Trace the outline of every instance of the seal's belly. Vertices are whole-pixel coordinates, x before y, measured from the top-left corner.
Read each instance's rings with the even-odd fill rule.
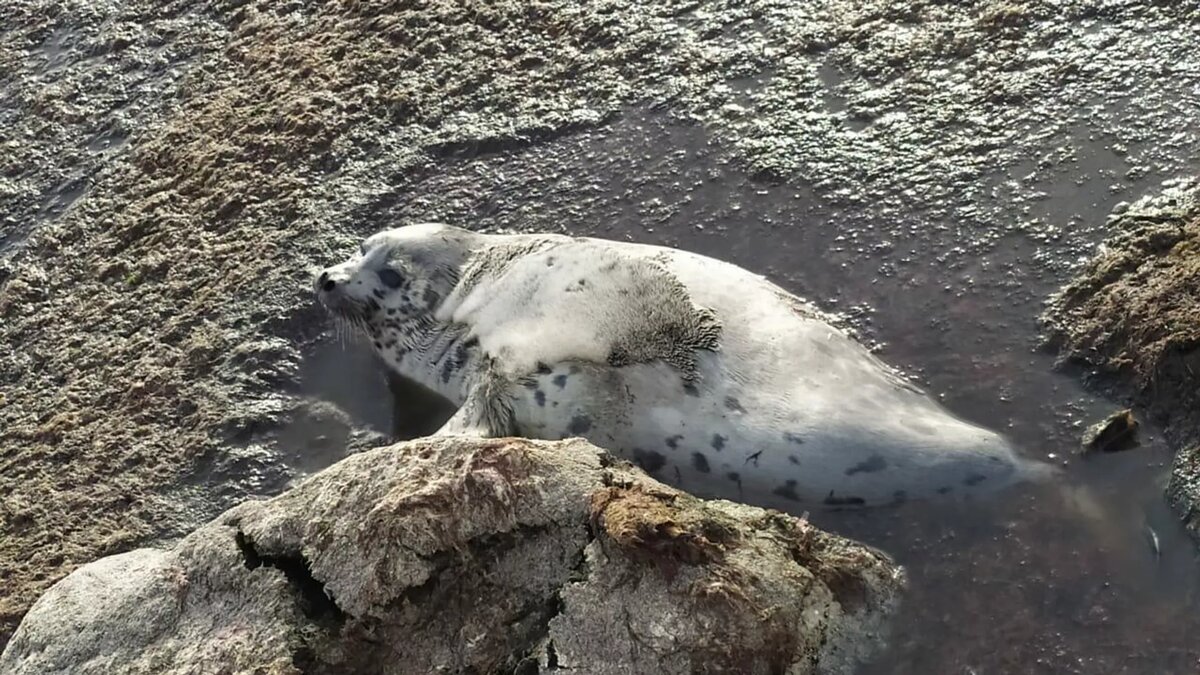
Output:
[[[754,472],[757,458],[747,458],[745,433],[738,418],[748,413],[738,397],[732,393],[717,398],[702,381],[690,386],[682,382],[677,372],[665,364],[643,364],[618,368],[579,364],[564,364],[530,378],[518,391],[513,413],[520,432],[527,436],[554,440],[578,436],[638,465],[657,478],[701,496],[744,500],[746,490],[744,474]]]

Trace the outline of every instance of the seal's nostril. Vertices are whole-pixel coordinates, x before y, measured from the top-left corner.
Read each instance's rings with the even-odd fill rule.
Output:
[[[332,279],[326,279],[321,286],[323,291],[328,292],[332,291],[335,288],[336,284]]]

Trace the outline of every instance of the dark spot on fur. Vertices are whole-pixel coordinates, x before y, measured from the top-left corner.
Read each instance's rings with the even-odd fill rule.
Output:
[[[564,388],[567,381],[568,376],[565,374],[561,374],[553,377],[553,383],[561,389]]]
[[[723,449],[728,438],[719,434],[714,434],[711,443],[712,447],[719,452]]]
[[[453,359],[447,358],[442,362],[441,379],[443,383],[448,383],[456,369],[456,367]]]
[[[431,287],[426,287],[423,292],[423,299],[428,309],[433,310],[441,300],[440,295]]]
[[[539,383],[534,379],[530,378],[526,378],[521,380],[521,386],[527,389],[537,389]]]
[[[742,413],[747,412],[742,406],[737,398],[732,396],[727,396],[724,401],[725,407],[729,410]]]
[[[951,493],[954,489],[950,486],[944,486],[936,490],[939,495],[945,495]]]
[[[397,310],[394,308],[389,308],[386,310],[386,314],[390,316],[395,314]]]
[[[753,461],[756,468],[758,465],[758,461],[763,451],[760,450],[747,456],[743,464]]]
[[[729,480],[736,482],[740,482],[740,474],[736,472],[728,472],[726,475]]]
[[[653,451],[645,451],[634,447],[633,452],[634,460],[636,464],[648,473],[652,474],[658,471],[666,464],[666,457],[660,453]]]
[[[799,465],[800,463],[799,459],[794,455],[789,455],[788,458],[789,462],[795,465]]]
[[[381,290],[377,289],[373,289],[372,294],[378,299],[382,299],[385,297],[385,293]]]
[[[571,420],[568,426],[568,431],[573,434],[581,434],[585,433],[592,428],[592,422],[589,417],[582,415],[575,415]]]
[[[801,501],[796,491],[797,482],[794,480],[787,480],[784,484],[775,488],[772,492],[776,495],[792,501],[798,502]]]
[[[539,374],[548,374],[552,372],[552,369],[546,364],[542,362],[538,362],[536,372]]]
[[[794,502],[800,501],[800,496],[796,494],[796,480],[786,480],[788,481],[773,490],[772,489],[773,494]]]
[[[707,458],[702,454],[697,452],[692,454],[692,463],[694,468],[698,471],[704,473],[709,473],[711,469]]]
[[[373,341],[373,344],[376,349],[380,349],[380,351],[383,347],[382,343],[380,341],[376,340],[377,341]]]
[[[888,465],[887,461],[878,455],[874,455],[866,460],[855,465],[845,470],[845,475],[854,475],[860,473],[872,473],[884,470]]]
[[[797,434],[790,432],[783,432],[783,438],[788,442],[798,444],[804,444],[804,439]]]
[[[685,382],[683,385],[684,392],[691,396],[697,397],[701,394],[698,389],[694,383],[689,382]]]
[[[684,438],[683,435],[673,435],[675,436],[668,437],[665,442],[668,447],[672,449],[677,449],[678,445],[678,442]]]
[[[964,485],[970,486],[974,486],[986,481],[988,477],[986,475],[978,474],[972,474],[968,475],[964,481]]]
[[[861,505],[865,504],[865,500],[860,497],[851,496],[841,497],[836,496],[831,492],[824,500],[824,504],[830,506],[838,506]]]
[[[546,396],[544,391],[537,389],[534,394],[535,401],[539,407],[544,407],[546,400]]]

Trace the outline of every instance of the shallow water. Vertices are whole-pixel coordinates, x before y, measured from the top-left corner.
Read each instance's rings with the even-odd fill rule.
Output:
[[[1036,317],[1046,296],[1069,277],[1072,266],[1102,237],[1104,217],[1116,203],[1153,189],[1166,174],[1134,179],[1129,190],[1093,189],[1110,169],[1103,140],[1076,138],[1071,160],[1036,171],[1019,159],[980,179],[956,206],[975,206],[977,220],[950,219],[945,204],[915,204],[905,217],[836,205],[803,185],[762,183],[744,176],[703,129],[632,110],[610,127],[503,155],[463,159],[437,165],[355,215],[365,221],[396,223],[409,219],[443,220],[483,230],[541,229],[675,246],[740,264],[829,309],[843,312],[884,359],[910,373],[955,414],[1006,433],[1025,456],[1061,465],[1062,476],[1047,485],[1019,487],[983,503],[933,502],[871,511],[810,514],[815,523],[887,550],[907,567],[912,583],[897,620],[891,647],[863,673],[1186,673],[1200,668],[1200,559],[1161,498],[1171,456],[1151,424],[1144,426],[1140,448],[1085,460],[1074,456],[1082,429],[1118,406],[1084,390],[1074,374],[1055,372],[1051,355],[1038,350]],[[1032,204],[1038,213],[1008,220],[1013,205]]]

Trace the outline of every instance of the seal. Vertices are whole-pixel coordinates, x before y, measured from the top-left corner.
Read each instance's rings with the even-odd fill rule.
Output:
[[[559,439],[579,436],[630,460],[657,477],[700,496],[721,497],[782,510],[879,505],[947,495],[975,495],[1009,485],[1026,473],[1026,465],[1002,436],[955,417],[828,321],[817,309],[759,275],[718,260],[671,248],[553,234],[483,234],[440,223],[420,223],[373,234],[350,260],[321,271],[313,283],[322,306],[366,336],[390,369],[449,399],[458,409],[436,433]]]

